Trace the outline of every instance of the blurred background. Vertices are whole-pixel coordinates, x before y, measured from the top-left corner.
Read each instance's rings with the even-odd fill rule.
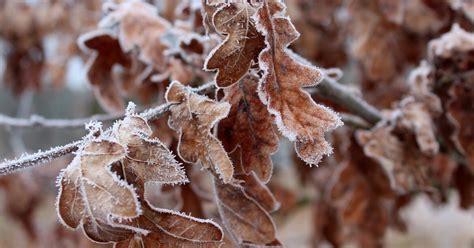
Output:
[[[436,190],[418,190],[377,201],[361,200],[368,196],[364,193],[349,199],[338,199],[335,205],[325,200],[329,184],[337,184],[334,173],[347,163],[366,163],[366,158],[348,155],[351,145],[351,127],[345,127],[338,130],[330,139],[335,148],[335,158],[326,158],[318,168],[310,168],[297,159],[289,142],[282,139],[278,153],[274,155],[274,175],[269,185],[282,206],[274,215],[278,238],[288,247],[414,247],[474,247],[474,173],[445,157],[436,157]],[[420,65],[421,61],[428,58],[428,43],[450,31],[454,22],[471,35],[474,29],[474,0],[286,0],[288,12],[301,36],[290,48],[316,65],[326,68],[340,67],[344,74],[340,80],[378,109],[391,109],[411,91],[408,79],[411,71]],[[97,25],[103,16],[103,2],[98,0],[0,0],[0,113],[5,116],[24,119],[36,114],[51,119],[72,119],[107,113],[96,98],[87,76],[87,67],[94,55],[78,47],[77,39],[83,34],[97,29]],[[65,156],[44,165],[0,178],[0,247],[112,247],[92,243],[79,231],[69,230],[59,223],[55,210],[56,178],[60,170],[70,162],[72,156]],[[4,125],[4,117],[0,115],[0,158],[9,159],[80,139],[86,132],[84,128],[17,127]],[[178,6],[183,2],[199,16],[200,1],[156,0],[148,2],[157,7],[157,12],[173,23],[180,19]],[[150,97],[122,94],[124,101],[133,100],[141,107],[161,102],[162,92]],[[346,111],[325,99],[316,99],[339,111]],[[344,187],[360,187],[347,182]],[[474,57],[474,47],[467,56]],[[474,71],[472,64],[466,70]]]

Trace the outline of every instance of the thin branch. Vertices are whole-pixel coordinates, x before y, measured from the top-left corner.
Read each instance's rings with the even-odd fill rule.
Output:
[[[18,159],[11,160],[7,160],[0,164],[0,175],[8,174],[22,169],[31,167],[48,162],[52,160],[71,153],[77,150],[82,141],[74,141],[69,144],[52,148],[46,151],[40,151],[36,153],[28,155],[23,156]],[[167,112],[175,103],[166,103],[145,111],[139,115],[148,120],[152,120],[158,118]],[[86,119],[81,119],[85,121],[80,125],[84,126],[84,124],[92,120],[90,117]],[[113,119],[123,118],[124,114],[119,116],[114,116]],[[107,120],[111,120],[112,116],[110,116],[105,119]],[[73,122],[75,126],[78,119]],[[69,122],[69,126],[71,126],[71,122]]]
[[[48,128],[77,128],[84,127],[84,124],[88,122],[93,121],[108,122],[116,120],[124,116],[122,114],[118,114],[112,115],[108,114],[98,115],[94,115],[90,117],[85,118],[71,119],[47,119],[44,117],[37,115],[33,115],[27,119],[15,118],[0,114],[0,125],[8,127],[23,128],[33,128],[37,127]]]
[[[344,86],[340,84],[333,79],[329,77],[325,76],[323,81],[316,86],[317,91],[316,92],[317,95],[327,99],[347,109],[352,113],[364,119],[368,122],[373,125],[377,123],[382,120],[382,116],[378,110],[367,102],[350,91]]]
[[[23,169],[48,162],[52,160],[71,153],[77,150],[79,145],[83,141],[76,141],[69,144],[62,146],[55,147],[43,152],[44,151],[39,151],[36,153],[28,155],[25,155],[15,160],[9,160],[4,162],[0,164],[0,175],[8,174]]]
[[[347,125],[356,128],[365,129],[369,129],[373,126],[371,124],[367,122],[363,119],[355,115],[348,114],[344,113],[340,113],[341,118],[345,125]]]

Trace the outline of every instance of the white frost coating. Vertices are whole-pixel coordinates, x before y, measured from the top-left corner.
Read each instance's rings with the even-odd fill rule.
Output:
[[[210,224],[219,229],[222,234],[223,234],[223,231],[221,227],[215,222],[209,219],[203,219],[197,218],[187,214],[181,212],[168,209],[158,208],[154,207],[146,198],[145,201],[149,208],[159,213],[165,213],[179,216],[185,218],[186,218],[199,223]],[[170,233],[166,230],[160,227],[159,227],[161,230],[172,236],[176,236],[175,235]],[[182,237],[179,238],[192,241],[196,241],[197,240],[192,240]],[[221,240],[214,242],[218,242],[223,241],[224,234],[221,239]]]
[[[282,114],[278,110],[271,107],[272,98],[265,92],[264,87],[269,76],[270,64],[263,61],[262,56],[265,54],[270,52],[271,46],[269,42],[269,36],[268,32],[273,32],[276,36],[277,32],[274,26],[273,20],[271,20],[271,31],[266,29],[262,23],[267,20],[261,20],[258,13],[252,16],[256,24],[257,29],[265,38],[265,42],[266,48],[259,54],[259,62],[260,68],[263,72],[263,75],[258,84],[257,92],[260,99],[267,107],[268,111],[275,116],[275,120],[278,130],[291,141],[303,141],[314,140],[314,137],[309,137],[305,134],[301,134],[285,125]],[[286,44],[283,48],[285,53],[292,59],[301,66],[307,67],[314,71],[318,71],[320,75],[318,81],[312,82],[312,86],[315,86],[323,80],[325,73],[335,74],[336,77],[342,75],[342,72],[338,71],[323,71],[295,53],[290,49],[288,47],[292,42],[299,38],[300,35],[291,21],[290,17],[285,15],[286,11],[286,6],[281,1],[277,1],[277,4],[281,4],[285,7],[280,11],[276,13],[268,13],[272,19],[282,19],[286,20],[295,34],[295,37]],[[329,108],[318,104],[313,101],[312,105],[325,111],[334,116],[335,122],[331,125],[320,127],[321,132],[327,132],[343,125],[343,123],[339,115]],[[320,154],[315,154],[315,157],[305,159],[307,163],[317,164],[321,160],[324,155],[330,155],[332,152],[332,148],[327,141],[323,140],[318,143],[322,149]],[[303,90],[301,90],[310,100],[311,98],[309,93]],[[265,4],[260,8],[266,8]],[[300,154],[297,148],[296,150],[299,156]],[[295,142],[295,149],[297,144]]]
[[[455,52],[465,52],[474,49],[474,33],[467,32],[458,25],[460,24],[454,23],[450,31],[444,34],[440,37],[436,39],[429,42],[428,47],[428,53],[431,60],[438,56],[446,58],[451,56]]]
[[[136,108],[136,104],[131,101],[130,101],[127,106],[126,109],[126,116],[134,115],[135,113]]]
[[[83,142],[81,141],[75,141],[75,142],[62,146],[57,146],[50,149],[46,151],[42,151],[40,150],[36,153],[28,155],[23,155],[19,158],[11,160],[6,160],[0,164],[0,175],[8,174],[16,171],[22,169],[34,166],[40,164],[48,162],[56,158],[70,153],[76,150],[78,146]]]

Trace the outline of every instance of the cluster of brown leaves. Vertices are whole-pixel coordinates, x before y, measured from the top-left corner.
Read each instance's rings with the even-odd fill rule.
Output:
[[[473,34],[467,32],[455,24],[450,31],[438,38],[431,41],[427,47],[427,60],[412,71],[407,79],[411,92],[391,109],[384,112],[385,119],[370,130],[345,131],[336,134],[336,140],[343,140],[342,135],[351,137],[349,154],[336,153],[335,160],[326,162],[338,169],[328,171],[325,177],[316,177],[318,188],[324,194],[317,202],[315,211],[316,221],[317,243],[327,241],[337,247],[353,240],[363,247],[378,247],[383,245],[384,232],[391,226],[404,229],[404,225],[398,214],[399,209],[409,203],[413,196],[420,192],[428,194],[434,202],[438,204],[448,197],[448,188],[455,188],[461,197],[460,207],[467,208],[472,207],[474,188],[472,182],[473,175],[472,164],[472,124],[467,122],[473,115],[472,103],[474,99],[471,91],[474,81],[472,70],[474,69]],[[347,143],[339,144],[335,143],[336,147],[347,149]],[[329,176],[332,182],[329,187],[323,184]]]
[[[187,179],[184,171],[171,153],[159,140],[150,138],[151,130],[146,121],[139,116],[129,115],[123,120],[115,124],[112,130],[107,130],[97,137],[86,137],[82,145],[73,160],[63,172],[58,180],[60,187],[57,205],[59,215],[64,224],[72,228],[81,227],[89,238],[97,242],[116,242],[115,247],[172,247],[199,244],[208,247],[217,247],[222,240],[222,231],[214,222],[195,218],[171,210],[156,208],[148,201],[146,196],[147,184],[168,184],[172,185],[186,183]]]
[[[461,196],[461,206],[467,208],[474,204],[474,133],[471,122],[474,117],[474,48],[472,6],[460,0],[445,1],[415,0],[411,1],[361,0],[339,1],[283,0],[224,0],[160,1],[156,6],[141,0],[117,1],[105,2],[99,26],[90,28],[97,21],[94,17],[81,27],[67,27],[75,41],[77,30],[84,33],[78,40],[79,48],[88,55],[87,78],[99,103],[107,112],[124,112],[124,98],[137,97],[144,103],[173,103],[168,115],[152,122],[128,109],[127,116],[105,131],[95,125],[84,139],[72,162],[60,174],[57,210],[63,224],[74,229],[82,229],[90,240],[101,243],[112,243],[117,247],[281,247],[274,220],[280,220],[297,207],[308,188],[318,193],[309,197],[315,218],[314,245],[328,242],[337,248],[354,242],[363,247],[381,247],[387,228],[405,229],[398,211],[419,193],[427,194],[438,204],[448,197],[448,189],[455,188]],[[73,7],[60,15],[47,18],[31,7],[21,8],[28,20],[10,17],[19,3],[0,2],[0,22],[7,20],[13,24],[0,27],[0,36],[15,46],[8,55],[7,72],[17,91],[39,84],[45,60],[36,61],[33,50],[43,53],[42,40],[68,16],[81,10]],[[328,75],[295,53],[291,49],[324,66],[347,67],[352,81],[358,84],[369,101],[378,107],[384,107],[383,120],[367,130],[348,127],[327,135],[342,124],[338,115],[330,109],[317,103],[305,88],[317,86]],[[292,193],[271,176],[283,168],[274,167],[272,156],[280,149],[280,134],[292,142],[303,188]],[[15,216],[30,216],[32,211],[22,202],[6,207]],[[31,193],[21,201],[33,204],[38,200],[30,185]],[[34,236],[29,218],[19,218],[30,235]],[[13,182],[7,179],[2,187],[7,190],[24,181]],[[63,5],[54,1],[43,6],[49,10]],[[407,75],[409,69],[423,58],[427,59]],[[216,91],[199,87],[210,81]],[[306,165],[325,165],[310,171]],[[95,10],[101,6],[84,4]],[[24,74],[26,66],[32,73]],[[22,26],[26,22],[35,24]]]

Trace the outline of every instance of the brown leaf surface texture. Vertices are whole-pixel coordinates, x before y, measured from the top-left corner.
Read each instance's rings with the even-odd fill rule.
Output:
[[[125,157],[125,150],[123,146],[118,143],[110,141],[103,140],[101,141],[92,141],[84,146],[68,167],[63,171],[59,179],[60,187],[57,206],[59,215],[62,221],[68,226],[75,229],[82,224],[85,232],[92,239],[99,242],[120,240],[121,236],[114,233],[124,231],[118,231],[112,228],[107,224],[113,218],[120,218],[120,219],[137,217],[141,212],[137,195],[131,186],[117,177],[110,169],[111,164],[117,162]]]
[[[228,117],[219,122],[218,135],[226,150],[232,153],[232,157],[236,156],[233,161],[237,166],[239,165],[245,173],[254,172],[265,183],[269,181],[273,170],[273,165],[271,160],[271,156],[278,148],[279,141],[278,136],[273,127],[273,119],[258,97],[257,91],[258,77],[252,74],[248,74],[237,83],[229,87],[224,90],[225,95],[222,101],[229,102],[232,106]],[[237,148],[239,151],[232,152]]]
[[[180,247],[197,247],[204,248],[219,247],[223,238],[222,231],[214,222],[195,218],[171,211],[166,211],[162,209],[155,209],[145,203],[143,209],[144,213],[138,218],[122,224],[139,227],[149,231],[147,235],[137,234],[129,239],[123,241],[116,244],[114,248],[121,248],[123,247],[132,248]]]
[[[166,95],[167,102],[176,102],[180,104],[170,110],[169,126],[180,134],[178,149],[179,156],[185,161],[192,163],[200,162],[204,168],[209,168],[217,173],[223,181],[227,183],[232,180],[234,168],[232,163],[220,141],[216,137],[211,134],[210,129],[229,114],[230,106],[228,103],[218,103],[192,92],[190,89],[176,81],[169,86]]]
[[[216,7],[208,7],[203,9],[208,11],[206,14],[209,19],[208,23],[214,31],[221,35],[225,36],[225,40],[220,43],[210,54],[205,64],[205,70],[218,70],[216,77],[216,84],[220,87],[227,87],[239,81],[247,73],[253,62],[256,62],[259,54],[265,46],[263,37],[256,29],[254,21],[251,17],[256,13],[257,6],[253,6],[251,2],[246,0],[233,0],[225,4],[221,4]],[[208,5],[205,0],[203,4]]]
[[[84,34],[84,35],[79,38],[79,43],[83,50],[94,51],[95,55],[88,61],[87,74],[88,79],[101,106],[108,112],[122,112],[125,107],[118,88],[112,77],[112,69],[114,65],[120,65],[124,67],[131,67],[131,61],[130,57],[123,53],[118,40],[113,34],[103,30],[99,30]]]
[[[297,60],[291,51],[286,48],[300,36],[289,19],[284,15],[285,11],[284,4],[279,0],[264,1],[256,14],[257,30],[264,35],[267,46],[262,52],[259,57],[260,68],[264,69],[264,74],[259,84],[259,96],[263,103],[267,105],[269,112],[275,116],[278,128],[286,137],[295,142],[295,148],[300,158],[309,164],[318,164],[322,157],[331,153],[332,149],[330,145],[324,138],[324,133],[334,129],[342,124],[337,114],[326,107],[317,104],[313,101],[308,93],[303,91],[302,87],[314,86],[321,81],[321,73],[318,69]]]
[[[215,188],[219,212],[227,229],[239,243],[249,243],[262,245],[270,243],[275,240],[275,226],[269,214],[257,201],[246,194],[244,189],[242,186],[233,184],[223,184],[216,180],[215,181]]]

